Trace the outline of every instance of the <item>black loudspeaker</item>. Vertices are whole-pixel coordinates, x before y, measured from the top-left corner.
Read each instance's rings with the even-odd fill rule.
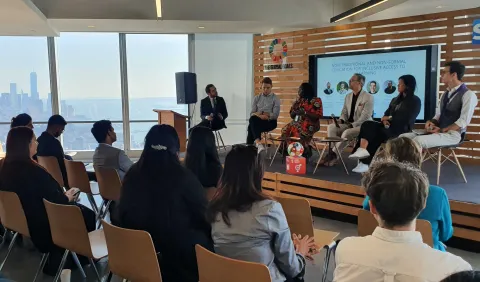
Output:
[[[176,82],[176,86],[177,104],[195,104],[197,101],[197,91],[196,74],[189,72],[177,72],[175,74]]]

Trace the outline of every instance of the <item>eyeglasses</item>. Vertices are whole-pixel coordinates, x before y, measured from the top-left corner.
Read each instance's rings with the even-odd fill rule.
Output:
[[[349,82],[358,82],[358,80],[356,80],[350,79]]]

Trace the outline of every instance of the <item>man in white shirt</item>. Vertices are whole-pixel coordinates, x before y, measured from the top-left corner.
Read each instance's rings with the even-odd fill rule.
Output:
[[[439,106],[437,107],[435,116],[425,124],[425,130],[402,134],[401,136],[405,137],[412,138],[424,148],[430,148],[440,146],[444,146],[455,145],[459,143],[466,131],[466,129],[472,118],[478,101],[476,94],[472,91],[468,89],[466,85],[461,81],[465,73],[465,66],[459,62],[453,61],[445,63],[444,73],[442,77],[442,82],[447,85],[449,90],[444,93],[440,99]]]
[[[453,273],[472,269],[470,265],[461,258],[452,254],[434,249],[423,242],[421,234],[416,231],[416,218],[426,205],[429,184],[427,176],[419,169],[403,163],[386,160],[372,164],[362,180],[362,185],[370,199],[369,203],[373,214],[379,225],[371,235],[364,237],[351,237],[343,239],[339,244],[336,251],[336,268],[334,274],[334,282],[401,282],[440,281]]]
[[[338,124],[338,128],[335,123],[330,124],[327,129],[327,137],[340,137],[345,139],[348,141],[339,142],[337,146],[339,153],[343,152],[348,143],[359,135],[361,124],[368,120],[372,120],[374,101],[374,97],[362,89],[365,83],[365,76],[356,72],[349,81],[349,85],[352,92],[346,96]],[[327,156],[326,159],[321,161],[322,164],[329,160],[329,166],[336,164],[339,160],[339,156],[337,150],[335,150],[335,156]]]

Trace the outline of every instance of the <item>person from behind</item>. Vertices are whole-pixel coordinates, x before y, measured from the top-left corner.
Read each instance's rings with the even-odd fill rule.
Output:
[[[418,217],[418,219],[426,220],[430,222],[432,229],[432,233],[434,245],[433,247],[438,250],[445,251],[445,247],[443,243],[449,240],[453,235],[453,229],[451,212],[448,197],[444,189],[434,185],[430,185],[428,189],[428,194],[425,208],[421,212]],[[423,161],[422,151],[419,145],[411,139],[404,137],[398,137],[400,138],[390,139],[386,144],[383,153],[384,158],[404,163],[408,163],[420,169]],[[363,203],[363,209],[370,210],[369,202],[370,198],[367,196]]]
[[[415,77],[411,75],[402,75],[398,81],[398,87],[399,95],[392,99],[380,122],[372,121],[367,121],[362,124],[353,153],[348,157],[351,159],[359,159],[358,165],[353,170],[353,172],[361,173],[366,172],[371,161],[380,146],[389,139],[396,137],[406,132],[410,132],[413,128],[417,117],[421,108],[421,101],[419,97],[415,95],[416,85],[417,85]]]
[[[93,155],[93,167],[102,167],[115,169],[118,173],[121,179],[123,180],[124,176],[133,164],[133,163],[123,150],[113,147],[113,143],[117,141],[117,136],[110,120],[101,120],[94,123],[91,132],[98,143],[99,143]]]
[[[192,172],[181,165],[178,155],[180,147],[179,138],[174,128],[168,125],[154,125],[146,135],[144,149],[138,162],[133,165],[124,177],[120,202],[118,206],[118,218],[121,227],[147,231],[151,235],[156,251],[160,253],[159,262],[162,273],[162,280],[166,282],[199,282],[195,251],[195,245],[198,244],[213,252],[213,243],[211,239],[211,228],[205,217],[207,202],[202,185]]]
[[[345,98],[344,103],[338,124],[332,123],[327,127],[327,137],[340,137],[345,139],[346,141],[337,143],[333,153],[328,155],[319,163],[328,166],[335,166],[339,161],[340,155],[348,144],[351,141],[359,135],[360,131],[360,127],[365,121],[372,120],[373,112],[374,98],[362,89],[365,83],[365,76],[356,72],[349,81],[351,91]]]
[[[462,271],[453,274],[447,277],[440,282],[479,282],[480,280],[480,271]]]
[[[205,91],[208,96],[201,100],[201,110],[200,108],[202,122],[198,125],[201,126],[208,127],[215,131],[220,129],[227,128],[224,121],[228,118],[228,113],[225,101],[222,97],[218,96],[217,88],[212,84],[208,84],[205,89]]]
[[[0,190],[17,193],[23,207],[32,241],[36,248],[44,253],[50,253],[49,259],[44,269],[44,273],[54,276],[56,272],[64,251],[53,244],[48,219],[43,201],[43,199],[58,204],[69,205],[67,204],[76,205],[81,209],[88,232],[95,230],[95,220],[96,216],[93,211],[81,205],[75,203],[75,189],[64,192],[55,179],[44,169],[31,159],[37,151],[37,142],[32,129],[22,126],[12,128],[8,134],[6,146],[6,156],[0,174]]]
[[[305,149],[304,156],[308,158],[312,155],[312,149],[310,145],[313,136],[320,128],[320,119],[323,115],[323,109],[322,100],[315,96],[315,91],[313,87],[310,83],[303,83],[299,86],[297,99],[293,104],[290,110],[290,115],[293,120],[282,128],[282,136],[286,141],[290,137],[300,138],[300,141]]]
[[[269,77],[265,77],[262,81],[262,94],[258,95],[253,98],[251,114],[249,121],[247,139],[246,143],[250,145],[255,144],[260,152],[265,149],[261,142],[261,134],[264,132],[268,132],[274,130],[277,126],[277,120],[280,113],[280,99],[272,91],[272,81]]]
[[[37,140],[38,142],[38,150],[37,156],[54,156],[57,160],[62,174],[65,187],[69,187],[68,182],[67,174],[64,160],[66,159],[66,155],[64,153],[62,145],[58,139],[64,131],[67,124],[64,118],[60,115],[54,115],[49,118],[46,131],[43,132]]]
[[[440,99],[440,103],[437,108],[435,116],[430,120],[426,122],[424,131],[418,131],[404,134],[405,137],[412,138],[419,143],[422,148],[429,148],[441,146],[447,146],[459,144],[466,131],[467,127],[470,123],[474,114],[478,101],[476,94],[465,85],[462,81],[466,69],[464,65],[459,62],[453,61],[445,63],[444,72],[442,76],[442,82],[446,85],[448,90],[444,93]]]
[[[416,231],[416,219],[426,204],[429,187],[428,177],[418,167],[408,163],[401,163],[390,160],[374,162],[362,180],[362,185],[369,197],[370,210],[379,225],[371,235],[363,237],[351,237],[343,239],[337,246],[336,255],[336,267],[334,273],[334,282],[365,281],[374,282],[395,281],[402,282],[439,281],[451,274],[459,271],[472,270],[471,266],[461,258],[452,254],[434,249],[423,242],[421,234]]]
[[[208,201],[212,198],[216,190],[217,185],[223,170],[223,168],[219,158],[214,135],[211,129],[206,127],[198,126],[193,128],[190,134],[184,162],[185,167],[189,169],[198,179],[205,189]]]
[[[32,129],[34,128],[33,123],[32,117],[29,115],[25,113],[22,113],[12,118],[10,128],[12,128],[20,126],[24,126],[29,128]]]
[[[257,150],[253,146],[235,145],[226,157],[224,171],[220,180],[219,189],[210,203],[207,213],[207,217],[212,224],[212,237],[214,241],[215,252],[220,255],[234,259],[264,264],[268,267],[273,282],[302,280],[305,270],[305,257],[309,256],[309,250],[317,248],[313,242],[313,238],[306,236],[300,240],[294,234],[295,244],[292,240],[292,236],[281,204],[271,199],[262,192],[263,164],[262,158],[258,156]]]

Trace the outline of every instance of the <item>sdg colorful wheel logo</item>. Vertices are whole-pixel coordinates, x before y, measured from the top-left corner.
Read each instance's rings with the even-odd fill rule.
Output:
[[[269,53],[270,57],[273,61],[273,62],[277,63],[282,61],[282,59],[287,57],[287,53],[288,49],[286,41],[279,39],[274,39],[271,43],[269,47]],[[277,44],[281,44],[282,48],[282,52],[279,54],[274,52],[275,47]]]
[[[479,45],[480,45],[480,19],[476,19],[478,20],[474,20],[473,25],[472,43],[472,44]]]

